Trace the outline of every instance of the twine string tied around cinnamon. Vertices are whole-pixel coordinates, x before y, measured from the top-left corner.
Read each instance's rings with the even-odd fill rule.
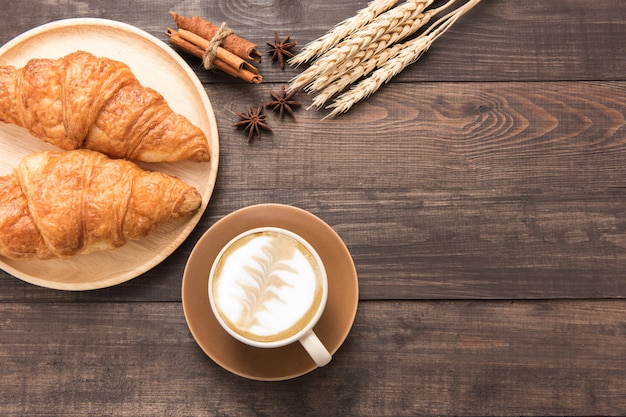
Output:
[[[209,40],[209,44],[205,51],[202,61],[203,65],[206,70],[209,70],[214,67],[213,62],[217,54],[218,47],[221,45],[228,36],[234,33],[234,31],[227,27],[224,21],[219,27],[214,36]]]

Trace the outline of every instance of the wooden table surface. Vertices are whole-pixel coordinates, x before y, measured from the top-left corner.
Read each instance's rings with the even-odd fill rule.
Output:
[[[0,271],[0,414],[4,416],[101,415],[133,416],[266,415],[408,416],[425,415],[626,415],[626,2],[569,0],[545,1],[484,0],[437,40],[420,60],[345,115],[321,121],[326,111],[306,110],[313,97],[300,92],[297,97],[303,104],[295,121],[267,114],[274,132],[248,143],[243,132],[232,127],[240,113],[266,99],[304,68],[281,68],[266,55],[259,67],[265,81],[253,86],[200,68],[197,59],[184,55],[204,86],[215,110],[220,138],[220,165],[215,189],[204,216],[186,241],[166,261],[127,283],[100,290],[69,292],[37,287]],[[286,382],[259,382],[236,376],[216,365],[196,344],[187,326],[180,301],[184,266],[196,242],[215,222],[237,209],[260,203],[282,203],[305,209],[324,220],[341,236],[352,255],[358,273],[360,297],[354,326],[330,365]],[[173,24],[168,10],[226,23],[239,35],[258,44],[264,55],[275,31],[299,43],[295,51],[368,4],[357,0],[259,1],[25,1],[3,3],[1,44],[40,24],[71,17],[101,17],[131,24],[168,43],[165,29]]]

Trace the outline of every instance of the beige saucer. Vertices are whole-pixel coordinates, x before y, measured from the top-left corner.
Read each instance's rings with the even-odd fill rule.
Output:
[[[237,375],[256,380],[284,380],[300,376],[316,369],[316,365],[298,342],[281,348],[272,349],[254,348],[235,340],[222,329],[213,315],[208,298],[208,276],[212,263],[223,245],[243,231],[262,226],[273,226],[290,230],[302,236],[317,250],[324,263],[328,274],[329,294],[326,309],[314,330],[331,354],[335,353],[347,337],[356,315],[359,294],[356,270],[349,251],[341,239],[331,227],[311,213],[291,206],[278,204],[261,204],[240,209],[226,216],[214,224],[200,239],[191,254],[184,272],[182,287],[182,300],[185,317],[193,337],[206,354],[219,365]]]

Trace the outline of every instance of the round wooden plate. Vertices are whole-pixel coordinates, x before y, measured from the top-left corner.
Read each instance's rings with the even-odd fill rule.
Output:
[[[147,33],[130,25],[114,21],[90,18],[78,18],[52,22],[25,32],[0,48],[0,65],[12,65],[19,68],[32,58],[59,58],[77,50],[82,50],[126,63],[143,85],[154,89],[163,95],[173,110],[185,116],[205,132],[211,147],[211,161],[206,163],[184,162],[150,164],[138,163],[144,169],[162,171],[176,176],[198,189],[203,199],[202,207],[194,217],[184,220],[173,220],[161,225],[146,238],[129,243],[118,249],[79,256],[65,260],[16,260],[0,257],[0,268],[20,279],[39,286],[65,290],[88,290],[112,286],[129,280],[149,270],[164,260],[184,241],[199,221],[211,197],[218,170],[219,148],[217,125],[211,104],[204,88],[189,66],[169,45]],[[0,175],[9,174],[24,156],[40,151],[55,149],[55,147],[32,137],[25,129],[0,122]]]
[[[281,204],[260,204],[239,209],[216,222],[200,239],[191,253],[183,276],[182,299],[184,314],[193,337],[205,353],[217,364],[235,374],[250,379],[268,381],[286,380],[303,375],[316,369],[316,365],[298,341],[285,347],[271,349],[251,347],[234,339],[220,326],[211,309],[208,293],[208,276],[213,262],[221,248],[237,235],[249,229],[266,226],[280,227],[299,234],[315,248],[323,262],[328,275],[328,301],[323,314],[314,329],[316,334],[331,354],[335,354],[348,335],[356,316],[359,294],[357,273],[350,252],[338,234],[325,222],[311,213],[295,207]]]

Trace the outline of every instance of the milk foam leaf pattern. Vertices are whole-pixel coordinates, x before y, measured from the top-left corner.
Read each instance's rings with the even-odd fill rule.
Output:
[[[246,280],[239,280],[239,284],[245,295],[242,304],[243,308],[240,316],[237,321],[237,326],[248,330],[254,326],[263,324],[259,322],[259,313],[265,311],[270,313],[269,302],[276,301],[286,303],[281,297],[281,288],[293,286],[285,279],[284,275],[297,273],[287,262],[293,257],[295,249],[274,244],[270,241],[262,247],[262,256],[253,256],[249,265],[245,266],[244,270],[248,275]]]

